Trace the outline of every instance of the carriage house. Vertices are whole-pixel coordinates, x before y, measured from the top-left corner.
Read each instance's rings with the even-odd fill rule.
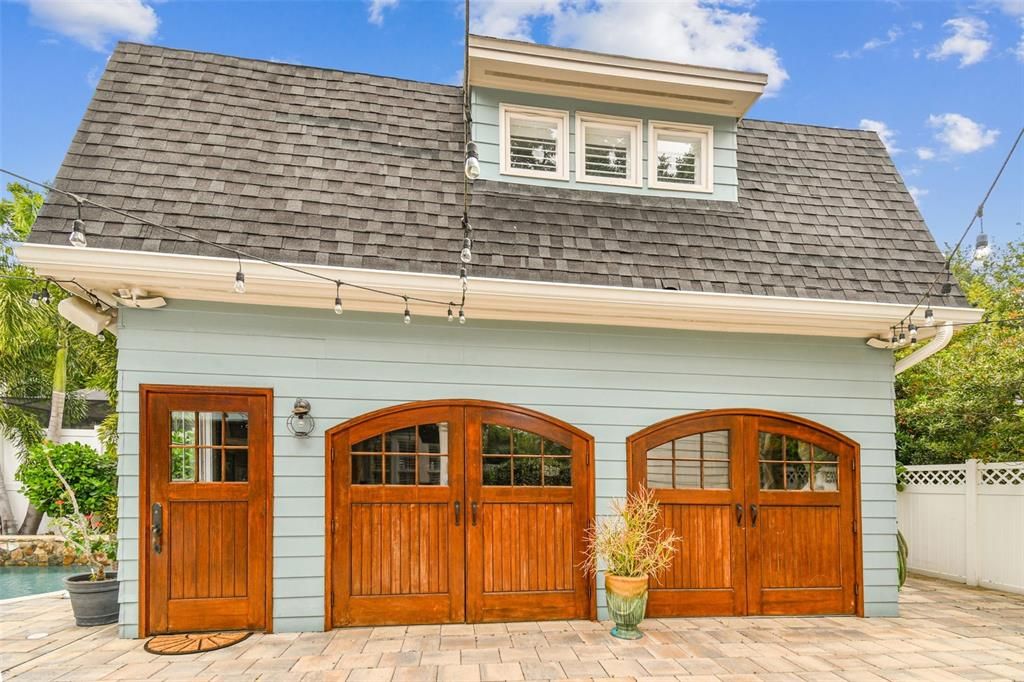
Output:
[[[469,89],[127,43],[116,48],[55,181],[59,188],[151,222],[51,195],[20,258],[43,276],[76,280],[120,348],[120,628],[123,636],[215,629],[305,631],[356,625],[596,618],[605,614],[602,583],[579,569],[585,528],[629,490],[653,488],[684,544],[674,563],[652,586],[651,615],[839,614],[896,615],[893,353],[883,341],[943,269],[943,260],[885,149],[874,133],[745,119],[767,82],[764,75],[606,55],[473,36],[469,48]],[[467,187],[472,251],[463,311],[459,253],[464,243],[464,135],[475,141],[481,175]],[[921,326],[922,344],[945,324],[978,320],[955,287],[930,299],[936,326]],[[69,229],[81,217],[86,247],[69,245]]]

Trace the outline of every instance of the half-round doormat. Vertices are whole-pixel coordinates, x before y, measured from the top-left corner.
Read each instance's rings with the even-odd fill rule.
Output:
[[[225,648],[241,642],[250,636],[252,632],[213,632],[209,633],[194,633],[163,635],[153,637],[144,644],[144,649],[150,653],[160,655],[180,655],[202,653]]]

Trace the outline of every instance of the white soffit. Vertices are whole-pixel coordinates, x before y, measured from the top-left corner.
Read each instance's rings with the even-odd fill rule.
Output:
[[[875,336],[888,337],[889,328],[912,310],[908,305],[566,284],[471,277],[466,313],[470,321],[480,319],[697,330],[865,338]],[[41,276],[75,280],[115,304],[110,294],[120,289],[141,288],[151,296],[188,300],[310,308],[332,311],[335,289],[331,283],[268,264],[243,260],[247,293],[240,295],[232,291],[238,264],[237,259],[31,244],[19,246],[17,257]],[[425,298],[458,301],[460,289],[457,276],[299,265],[304,270],[352,283]],[[344,286],[341,291],[346,309],[401,314],[403,301]],[[977,309],[934,307],[936,321],[960,324],[979,321],[983,311]],[[444,317],[448,307],[410,302],[414,315]],[[934,330],[922,326],[922,340],[930,337]]]
[[[469,85],[547,95],[728,116],[741,119],[762,93],[767,83],[765,74],[679,64],[540,45],[533,43],[470,35],[469,52]]]

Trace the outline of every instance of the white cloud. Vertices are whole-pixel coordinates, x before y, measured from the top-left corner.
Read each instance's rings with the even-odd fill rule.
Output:
[[[1024,0],[996,0],[996,3],[1005,14],[1012,16],[1024,16]]]
[[[888,30],[885,38],[874,38],[867,41],[862,47],[863,50],[868,51],[889,45],[895,42],[903,35],[903,30],[895,26]]]
[[[155,35],[159,21],[154,9],[143,0],[27,0],[32,18],[36,23],[48,29],[67,36],[94,50],[105,51],[111,39],[125,39],[139,41],[148,41]]]
[[[909,185],[907,189],[913,198],[916,204],[920,204],[923,197],[929,194],[929,190],[915,186]]]
[[[896,134],[894,130],[890,129],[887,124],[881,121],[865,118],[860,120],[859,124],[859,128],[877,133],[889,153],[894,155],[903,151],[895,145],[895,140]]]
[[[533,21],[545,22],[553,44],[609,53],[742,70],[762,72],[768,75],[767,92],[776,93],[789,77],[776,51],[759,43],[756,37],[762,21],[735,1],[679,0],[672,2],[643,2],[631,0],[580,0],[563,2],[559,0],[478,0],[473,6],[473,31],[481,34],[523,40],[532,40]]]
[[[961,154],[973,153],[991,145],[996,141],[1000,131],[987,128],[982,124],[978,123],[963,115],[954,113],[929,116],[928,125],[939,130],[934,137],[944,144],[950,152]]]
[[[919,160],[930,160],[935,158],[935,152],[933,149],[926,147],[918,147],[915,152]]]
[[[376,25],[381,25],[383,22],[383,14],[385,10],[397,6],[399,0],[370,0],[368,11],[368,21]]]
[[[1020,19],[1021,35],[1020,39],[1013,51],[1019,61],[1024,62],[1024,18]],[[1022,6],[1024,6],[1024,0],[1022,0]]]
[[[959,57],[961,68],[977,63],[983,60],[992,47],[987,23],[981,19],[967,16],[948,20],[943,24],[953,33],[929,53],[929,58],[940,60],[950,57]]]

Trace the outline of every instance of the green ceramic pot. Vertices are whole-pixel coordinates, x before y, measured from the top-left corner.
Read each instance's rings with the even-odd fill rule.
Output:
[[[645,616],[648,597],[648,578],[633,578],[605,575],[606,599],[610,615],[616,626],[610,631],[613,636],[623,639],[640,639],[644,634],[637,628]]]

